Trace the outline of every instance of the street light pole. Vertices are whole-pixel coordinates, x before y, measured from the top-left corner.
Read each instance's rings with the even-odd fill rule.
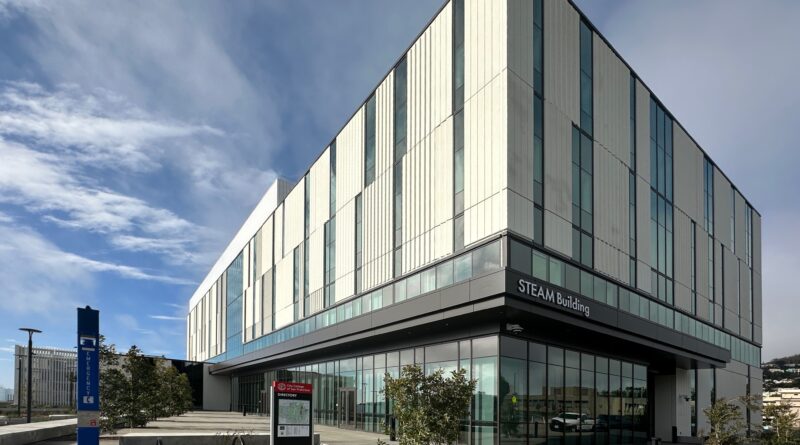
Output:
[[[21,406],[22,400],[21,402],[22,386],[22,356],[18,354],[17,357],[18,369],[18,373],[17,378],[18,382],[16,391],[17,405],[18,409],[17,410],[17,417],[21,417]]]
[[[32,341],[32,337],[34,333],[41,333],[42,331],[37,329],[31,328],[18,328],[22,331],[28,332],[29,338],[28,344],[27,383],[27,423],[31,423],[32,397],[32,355],[33,353],[32,348],[33,346]]]

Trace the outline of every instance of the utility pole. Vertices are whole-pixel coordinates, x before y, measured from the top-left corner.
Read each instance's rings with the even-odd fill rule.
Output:
[[[27,385],[27,423],[31,423],[32,399],[32,360],[33,350],[32,337],[34,333],[41,333],[42,331],[37,329],[31,328],[18,328],[22,331],[28,332],[29,338],[28,342]]]

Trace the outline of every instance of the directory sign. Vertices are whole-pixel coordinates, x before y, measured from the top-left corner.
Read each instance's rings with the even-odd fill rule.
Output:
[[[88,307],[78,309],[78,319],[77,392],[76,390],[78,417],[77,440],[78,445],[99,445],[99,422],[100,416],[99,381],[99,312]]]
[[[280,445],[312,445],[313,435],[312,408],[312,384],[274,381],[271,386],[270,417],[270,432],[271,444]]]

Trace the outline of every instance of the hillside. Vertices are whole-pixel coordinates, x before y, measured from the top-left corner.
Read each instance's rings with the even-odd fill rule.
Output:
[[[800,364],[800,354],[796,354],[791,356],[779,358],[774,359],[766,363],[778,365],[782,367],[788,364]]]
[[[764,391],[771,391],[778,388],[795,388],[800,387],[800,354],[796,354],[790,356],[774,359],[762,365],[763,375]]]

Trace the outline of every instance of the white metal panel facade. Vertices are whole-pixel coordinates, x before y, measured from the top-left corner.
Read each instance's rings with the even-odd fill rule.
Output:
[[[629,217],[628,194],[629,174],[628,167],[609,151],[595,142],[594,147],[594,230],[596,251],[601,252],[604,248],[601,243],[616,252],[609,252],[607,258],[600,256],[595,260],[595,269],[622,280],[619,270],[621,259],[627,259],[629,252]]]
[[[699,149],[679,125],[673,125],[674,179],[674,206],[687,214],[689,218],[702,226],[703,220],[703,174],[702,167],[703,157]],[[700,170],[696,167],[700,164]]]
[[[507,0],[494,0],[489,2],[482,0],[465,0],[465,54],[464,58],[465,66],[465,103],[494,80],[494,78],[507,68]]]
[[[682,211],[676,210],[674,214],[674,276],[676,299],[676,303],[680,287],[681,291],[691,289],[692,284],[691,280],[692,268],[691,248],[692,232],[692,227],[690,219]],[[696,236],[702,236],[699,232]],[[690,309],[687,304],[686,310]]]
[[[277,264],[285,254],[284,247],[284,226],[285,222],[284,215],[285,203],[281,203],[273,214],[274,223],[273,246],[274,244],[273,261]]]
[[[355,200],[351,200],[339,208],[336,217],[336,289],[335,293],[336,301],[340,301],[354,294],[355,238]]]
[[[406,272],[420,267],[452,251],[452,229],[448,230],[453,208],[452,164],[453,160],[451,112],[452,103],[452,16],[448,7],[437,18],[408,52],[408,149],[403,161],[403,210],[402,233],[403,240],[402,271]],[[466,42],[466,51],[470,53],[470,40]]]
[[[324,224],[330,217],[329,211],[330,207],[330,148],[327,148],[310,169],[310,184],[311,188],[310,205],[310,231],[323,230]]]
[[[637,78],[636,83],[636,151],[637,164],[636,171],[638,176],[649,182],[650,170],[650,92]],[[637,194],[639,190],[637,187]]]
[[[595,141],[607,150],[628,167],[630,163],[630,71],[596,32],[593,38],[593,57],[594,137]]]
[[[285,201],[285,227],[284,254],[290,254],[293,249],[301,244],[304,238],[304,226],[305,182],[305,178],[302,178],[291,192],[290,192]]]
[[[275,276],[276,280],[275,286],[276,292],[275,299],[275,327],[277,329],[292,323],[293,319],[293,255],[290,253],[284,257],[278,262]]]
[[[714,233],[716,240],[730,250],[731,232],[730,221],[732,200],[731,189],[731,184],[719,169],[715,166],[714,171]]]
[[[745,233],[745,214],[747,210],[747,204],[740,192],[737,190],[735,193],[735,221],[734,238],[735,246],[734,246],[737,257],[746,262]]]
[[[261,263],[258,268],[260,275],[262,275],[272,268],[274,264],[273,251],[273,228],[274,216],[269,216],[261,229],[261,256],[260,254]]]
[[[545,126],[544,141],[544,169],[545,245],[566,255],[572,255],[571,219],[572,181],[571,156],[572,120],[549,101],[544,101],[544,122]],[[547,92],[547,83],[544,84]]]
[[[565,0],[553,0],[543,2],[544,10],[544,85],[546,102],[552,103],[570,122],[580,122],[579,101],[580,101],[579,78],[580,69],[579,62],[580,49],[579,36],[579,26],[580,20],[578,12]],[[547,117],[545,124],[547,126]]]
[[[508,186],[511,192],[530,202],[531,211],[524,214],[532,216],[533,194],[534,149],[533,144],[534,111],[533,106],[534,93],[532,87],[514,73],[509,70],[508,79],[508,164]],[[510,219],[509,224],[516,231],[530,238],[533,238],[532,225],[529,231],[520,232],[518,228],[531,225],[525,221]],[[516,212],[511,206],[509,212]]]
[[[498,76],[476,94],[465,102],[465,158],[464,162],[465,186],[464,196],[465,214],[464,227],[465,245],[478,241],[507,227],[507,129],[507,76]]]
[[[534,229],[533,212],[533,173],[534,169],[533,148],[533,131],[534,121],[533,98],[533,2],[522,0],[508,0],[508,70],[507,74],[508,90],[507,161],[508,203],[508,230],[528,238],[533,238]]]
[[[364,146],[364,109],[363,105],[343,129],[336,140],[337,145],[336,166],[336,199],[337,213],[363,189],[364,166],[363,162]]]
[[[508,46],[508,71],[514,75],[531,88],[533,88],[533,38],[533,2],[528,0],[507,0]]]
[[[753,270],[760,273],[762,269],[762,255],[761,251],[762,239],[761,226],[762,228],[761,217],[756,211],[753,211],[752,216],[752,225],[753,237],[752,244],[753,242],[752,266]],[[759,316],[758,320],[760,320]]]

